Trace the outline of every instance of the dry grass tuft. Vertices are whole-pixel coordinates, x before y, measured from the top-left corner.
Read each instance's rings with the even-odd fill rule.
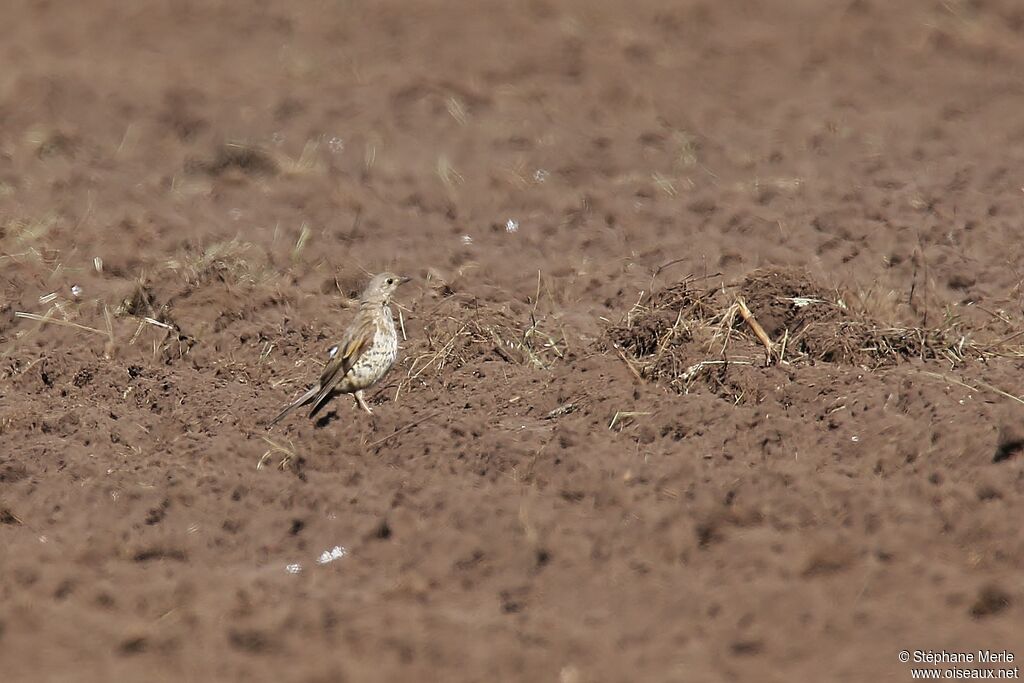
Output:
[[[273,278],[276,274],[270,266],[266,254],[260,253],[254,245],[235,238],[229,241],[217,242],[202,249],[190,250],[178,257],[167,261],[166,267],[182,276],[189,287],[195,287],[215,279],[230,284],[262,284]]]
[[[268,447],[261,456],[256,465],[256,469],[260,470],[267,466],[267,463],[276,456],[278,459],[276,466],[278,470],[294,470],[302,465],[304,460],[290,441],[286,444],[275,441],[266,436],[260,436],[266,443]]]
[[[326,167],[321,154],[322,138],[311,138],[306,141],[298,157],[293,157],[282,151],[244,142],[229,142],[218,147],[209,159],[191,159],[186,163],[185,170],[188,175],[204,175],[216,178],[223,176],[239,178],[243,176],[267,178],[280,175],[289,176],[302,176],[324,172]]]
[[[422,346],[420,352],[410,354],[406,361],[406,375],[399,384],[395,399],[411,386],[425,383],[428,377],[437,377],[446,369],[462,367],[474,359],[488,356],[513,364],[528,365],[540,369],[548,369],[564,357],[568,349],[568,342],[563,329],[556,330],[548,316],[538,314],[535,306],[524,318],[516,315],[506,307],[486,304],[477,300],[466,301],[456,294],[445,298],[430,311],[416,316],[427,321],[420,335]]]
[[[270,153],[258,146],[237,142],[230,142],[219,147],[213,157],[207,160],[192,159],[187,162],[185,169],[188,174],[205,174],[216,177],[232,171],[236,171],[248,176],[272,176],[278,174],[281,170],[279,162]]]
[[[23,255],[32,255],[39,244],[58,224],[61,219],[54,213],[48,213],[42,216],[26,219],[8,219],[0,225],[0,238],[15,248],[27,250]],[[19,256],[13,254],[9,257]]]
[[[705,286],[688,278],[654,294],[643,294],[619,324],[610,328],[606,336],[634,374],[644,379],[663,383],[685,394],[697,380],[718,390],[730,384],[729,372],[739,366],[827,363],[860,367],[870,370],[911,360],[947,363],[951,366],[996,355],[1011,356],[1024,355],[1024,321],[1019,335],[1008,335],[991,342],[976,339],[957,316],[947,314],[938,326],[907,326],[877,319],[864,310],[850,308],[840,291],[818,285],[806,272],[794,270],[759,270],[736,285]]]
[[[324,171],[324,166],[320,158],[320,139],[311,139],[306,141],[300,154],[297,158],[293,158],[281,152],[276,154],[271,158],[285,175],[298,176]]]

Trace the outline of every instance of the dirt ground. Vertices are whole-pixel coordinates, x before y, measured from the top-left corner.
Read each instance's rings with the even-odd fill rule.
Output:
[[[898,650],[1023,650],[1024,388],[1024,175],[1024,11],[1015,0],[772,0],[424,2],[156,0],[8,1],[0,28],[0,622],[0,660],[4,681],[826,681],[911,680]],[[375,393],[372,418],[340,396],[317,423],[298,413],[268,432],[264,424],[314,379],[352,314],[350,299],[372,272],[388,268],[415,278],[398,293],[405,335],[398,364]],[[740,299],[764,330],[770,355],[739,308]]]

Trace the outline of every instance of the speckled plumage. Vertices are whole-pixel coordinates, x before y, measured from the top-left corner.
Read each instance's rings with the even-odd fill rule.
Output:
[[[398,345],[397,332],[389,305],[374,307],[370,316],[373,321],[374,329],[372,341],[337,384],[335,390],[342,393],[351,393],[368,388],[381,379],[393,365],[397,358]]]
[[[373,277],[360,298],[359,310],[324,370],[318,383],[288,406],[268,424],[268,429],[300,406],[312,404],[311,418],[337,393],[352,393],[358,406],[372,414],[363,397],[363,391],[381,380],[395,363],[398,349],[398,337],[389,303],[396,288],[410,279],[386,272]]]

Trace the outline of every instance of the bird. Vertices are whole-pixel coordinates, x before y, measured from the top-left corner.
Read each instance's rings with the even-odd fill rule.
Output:
[[[313,404],[308,417],[313,418],[335,393],[353,394],[358,407],[372,415],[373,411],[364,399],[363,391],[372,386],[384,377],[397,359],[398,337],[390,307],[392,297],[397,288],[412,279],[390,272],[383,272],[372,277],[360,297],[358,310],[340,342],[331,349],[331,357],[316,384],[284,409],[267,425],[268,430],[298,407]]]

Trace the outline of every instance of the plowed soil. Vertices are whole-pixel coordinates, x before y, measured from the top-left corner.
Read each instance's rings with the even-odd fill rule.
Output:
[[[1016,0],[694,0],[454,2],[7,1],[0,27],[0,663],[3,681],[909,681],[899,650],[1024,650],[1024,501],[1024,239],[1024,12]],[[387,269],[415,278],[397,293],[404,333],[398,365],[371,394],[372,417],[341,396],[315,422],[298,412],[270,431],[265,423],[313,381],[353,313],[351,301],[371,273]]]

